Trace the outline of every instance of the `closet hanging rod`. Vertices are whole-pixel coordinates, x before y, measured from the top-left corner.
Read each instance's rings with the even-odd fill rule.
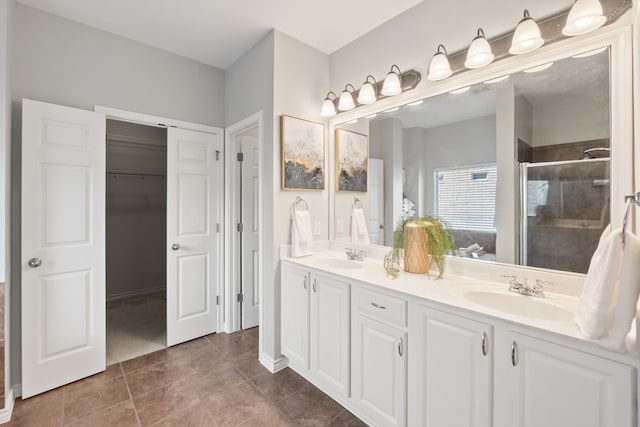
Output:
[[[107,175],[116,176],[129,176],[150,177],[164,177],[168,176],[166,174],[152,173],[138,172],[116,171],[107,171],[106,173]]]

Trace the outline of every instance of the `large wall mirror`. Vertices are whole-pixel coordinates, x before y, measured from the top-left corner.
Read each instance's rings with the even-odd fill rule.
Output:
[[[450,224],[461,257],[581,273],[585,273],[602,232],[612,219],[612,155],[629,147],[612,139],[612,110],[611,47],[589,49],[533,67],[390,109],[334,124],[334,129],[346,129],[369,136],[368,188],[366,192],[336,192],[334,196],[334,238],[340,241],[350,241],[351,211],[356,197],[365,208],[371,243],[390,247],[394,228],[408,209],[414,209],[416,216],[435,215]]]

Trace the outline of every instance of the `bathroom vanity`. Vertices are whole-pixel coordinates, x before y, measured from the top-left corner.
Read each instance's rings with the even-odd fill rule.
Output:
[[[282,258],[282,311],[281,326],[282,351],[290,367],[343,405],[371,426],[492,426],[499,427],[532,426],[629,427],[637,425],[637,353],[620,354],[608,351],[581,337],[573,321],[578,299],[575,287],[556,284],[547,287],[545,299],[508,292],[508,279],[500,277],[512,267],[490,264],[479,279],[448,273],[440,280],[403,272],[398,279],[387,278],[380,259],[349,260],[340,252],[324,251],[302,259]],[[519,268],[533,280],[544,271]]]

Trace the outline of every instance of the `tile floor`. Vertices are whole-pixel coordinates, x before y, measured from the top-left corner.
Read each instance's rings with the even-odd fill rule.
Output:
[[[12,421],[4,426],[94,426],[247,426],[256,427],[285,426],[361,426],[365,425],[345,409],[290,369],[271,374],[257,361],[258,329],[254,329],[230,334],[215,334],[120,363],[111,365],[104,372],[23,401],[18,398],[15,404]]]
[[[165,291],[113,301],[108,302],[106,308],[106,360],[108,365],[127,360],[149,353],[160,350],[166,347],[166,302]]]

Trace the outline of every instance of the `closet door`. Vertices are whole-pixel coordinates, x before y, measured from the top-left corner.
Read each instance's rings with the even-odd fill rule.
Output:
[[[22,303],[22,397],[26,398],[105,370],[105,345],[105,118],[102,114],[24,99],[22,113],[22,223],[21,227]]]
[[[222,150],[220,135],[173,128],[169,128],[167,147],[167,332],[167,345],[173,345],[212,333],[217,331],[217,312],[216,299],[220,270],[219,260],[221,237],[217,230],[220,216],[221,172],[217,154]]]

